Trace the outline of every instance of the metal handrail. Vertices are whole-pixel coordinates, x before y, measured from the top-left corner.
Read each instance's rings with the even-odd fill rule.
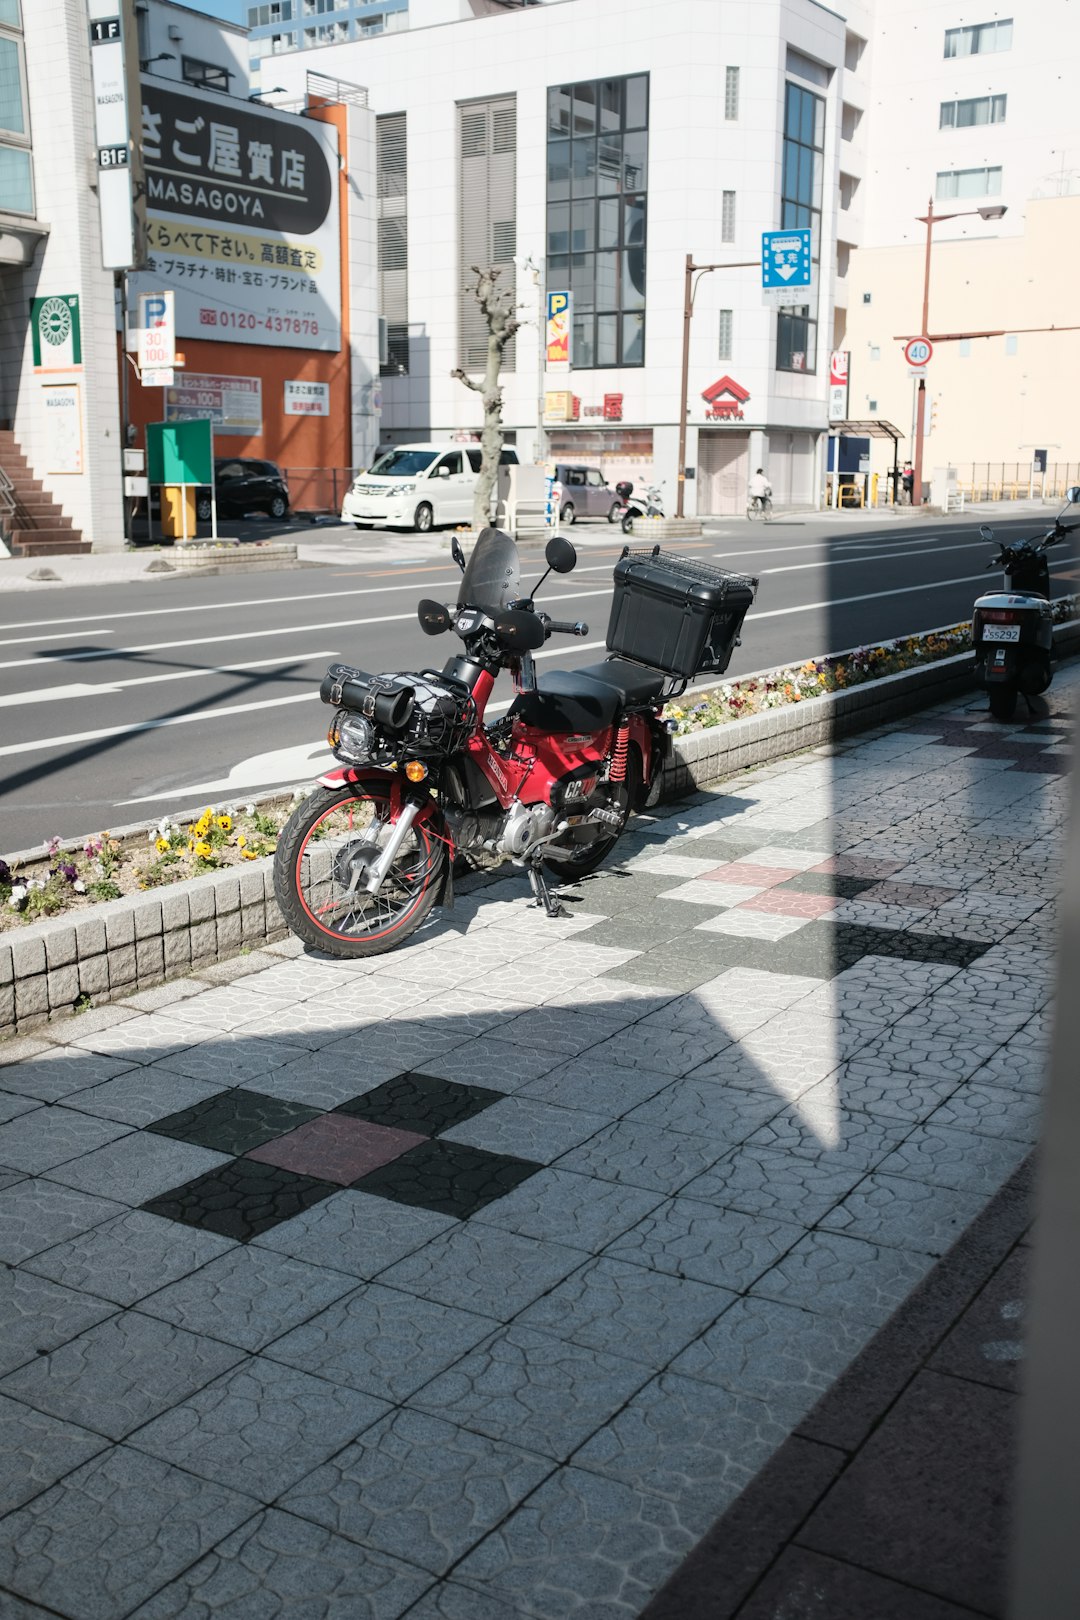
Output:
[[[14,517],[16,509],[16,501],[14,487],[4,470],[0,466],[0,533],[7,527],[5,519],[9,520]]]

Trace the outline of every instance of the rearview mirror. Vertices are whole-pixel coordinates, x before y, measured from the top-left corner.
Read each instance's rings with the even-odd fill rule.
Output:
[[[455,534],[451,540],[451,557],[463,574],[466,568],[466,560],[460,542]]]
[[[563,537],[557,535],[550,538],[545,549],[545,559],[550,570],[560,574],[567,574],[573,570],[577,561],[577,555],[575,547]]]
[[[980,537],[985,541],[993,541],[994,535],[992,528],[985,524],[981,524],[979,530]]]
[[[450,469],[448,465],[444,464],[440,464],[430,476],[442,478],[449,478],[450,474]]]
[[[1066,500],[1067,504],[1080,504],[1080,485],[1069,486],[1066,492]]]

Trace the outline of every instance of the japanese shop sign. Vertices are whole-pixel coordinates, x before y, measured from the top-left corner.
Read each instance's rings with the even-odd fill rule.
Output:
[[[167,288],[175,293],[177,336],[320,350],[339,350],[341,316],[336,131],[328,126],[204,90],[196,94],[178,91],[159,79],[142,80],[141,136],[147,179],[149,274],[136,277],[140,290]]]
[[[546,369],[550,371],[569,371],[571,363],[570,343],[571,295],[565,291],[548,292],[546,299]]]
[[[35,371],[68,371],[82,368],[80,307],[79,295],[54,295],[31,299],[31,322],[33,363]]]
[[[95,142],[98,153],[97,189],[103,268],[124,270],[136,262],[129,147],[128,82],[125,60],[125,10],[129,29],[134,23],[134,12],[120,0],[89,0],[88,9],[91,76],[93,93]]]
[[[207,419],[212,423],[214,435],[258,436],[262,431],[261,378],[255,377],[197,374],[185,373],[180,381],[165,390],[165,422],[174,422]]]
[[[743,407],[750,398],[750,392],[729,376],[725,375],[701,393],[706,405],[705,415],[707,420],[742,420],[744,415]]]
[[[848,412],[849,378],[849,351],[833,351],[830,357],[830,370],[828,404],[828,421],[833,422],[841,422],[847,419]]]
[[[284,384],[284,415],[329,417],[330,389],[327,383],[286,380]]]

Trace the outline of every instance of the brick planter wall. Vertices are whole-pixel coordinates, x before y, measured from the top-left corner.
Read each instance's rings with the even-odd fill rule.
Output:
[[[81,997],[101,1005],[236,955],[244,947],[255,948],[283,937],[286,931],[273,894],[271,857],[0,934],[0,1037],[28,1033],[51,1019],[71,1014]],[[972,687],[969,652],[935,664],[674,739],[673,757],[663,776],[661,800],[676,799],[754,765],[814,748],[915,712]],[[1055,648],[1060,658],[1080,653],[1079,622],[1055,628]]]

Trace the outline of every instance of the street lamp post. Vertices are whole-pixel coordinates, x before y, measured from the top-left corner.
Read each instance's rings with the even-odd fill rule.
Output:
[[[1005,205],[989,205],[973,209],[944,214],[935,214],[932,196],[928,203],[927,216],[917,216],[919,222],[926,224],[923,293],[920,335],[927,338],[929,331],[929,299],[932,232],[934,225],[953,219],[975,214],[985,220],[999,220],[1007,211]],[[918,384],[914,437],[913,474],[913,499],[917,504],[922,505],[922,486],[924,435],[926,402],[925,377],[919,377]]]
[[[697,288],[703,275],[717,270],[741,268],[756,268],[760,261],[744,261],[721,264],[696,265],[691,254],[687,254],[685,264],[682,354],[680,396],[676,517],[684,517],[684,497],[686,478],[685,464],[688,406],[688,385],[690,338],[690,328]]]

